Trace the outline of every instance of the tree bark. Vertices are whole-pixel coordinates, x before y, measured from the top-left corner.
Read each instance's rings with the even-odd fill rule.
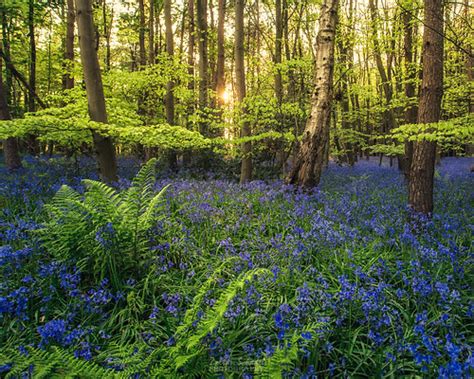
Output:
[[[207,0],[197,0],[197,15],[198,31],[199,63],[199,108],[205,115],[205,109],[208,105],[208,96],[209,80],[208,67],[209,63],[208,58],[208,34],[207,11]],[[201,134],[206,135],[208,134],[208,127],[207,122],[203,121],[200,124],[200,130]]]
[[[18,71],[11,61],[8,53],[4,52],[0,46],[0,55],[3,59],[5,63],[7,69],[25,88],[28,92],[28,96],[33,96],[36,100],[37,104],[41,106],[41,108],[46,108],[46,105],[37,94],[34,89],[31,88],[29,83],[25,77],[22,73]]]
[[[404,10],[402,15],[404,32],[404,48],[405,80],[405,95],[408,101],[414,98],[416,93],[416,78],[417,74],[414,66],[413,51],[413,26],[414,18],[411,12],[415,11],[413,8]],[[411,162],[412,164],[413,146],[413,141],[406,141],[404,146],[405,150],[405,155],[401,161],[401,168],[409,181]],[[409,103],[406,108],[404,117],[407,124],[415,124],[417,121],[417,106]]]
[[[174,49],[173,32],[172,25],[171,4],[171,0],[165,0],[164,5],[165,24],[166,44],[166,50],[168,55],[172,60],[174,53]],[[166,117],[168,125],[174,125],[175,123],[174,91],[174,82],[170,80],[167,84],[167,92],[165,101],[166,107]],[[175,151],[168,151],[168,159],[169,165],[172,170],[175,170],[177,166],[177,157]]]
[[[441,102],[443,94],[443,60],[444,56],[443,31],[443,0],[424,0],[424,18],[423,47],[422,57],[423,61],[423,75],[421,87],[417,121],[422,124],[439,122],[441,109]],[[430,216],[433,211],[433,183],[436,154],[436,142],[423,140],[414,143],[409,188],[409,203],[413,211]]]
[[[138,0],[139,16],[139,63],[142,69],[146,64],[146,60],[145,37],[145,17],[144,0]]]
[[[36,93],[36,64],[37,58],[34,19],[35,9],[33,0],[29,0],[28,5],[28,20],[30,56],[29,69],[29,81],[28,83],[30,88],[33,93]],[[40,151],[39,143],[35,135],[29,134],[26,139],[27,143],[27,148],[29,153],[34,156],[38,155]],[[28,99],[28,107],[27,105],[28,112],[35,112],[36,110],[35,96],[29,94]]]
[[[29,78],[29,85],[32,91],[36,92],[36,43],[35,38],[34,15],[34,0],[29,0],[28,7],[28,21],[29,35],[30,55]],[[35,96],[28,96],[28,112],[35,112]]]
[[[3,147],[5,166],[10,170],[14,170],[22,167],[21,159],[20,157],[18,143],[17,138],[10,137],[3,141]],[[0,62],[0,120],[10,120],[11,116],[8,108],[7,97],[6,89],[3,83],[1,61]]]
[[[389,76],[390,74],[391,68],[389,64],[386,70],[383,64],[380,44],[378,38],[378,28],[376,23],[378,15],[377,14],[377,10],[373,0],[369,0],[369,6],[371,18],[371,25],[373,37],[374,49],[373,53],[381,80],[381,84],[385,98],[385,105],[386,109],[383,113],[383,123],[385,127],[383,128],[382,132],[388,132],[396,126],[396,121],[394,113],[390,103],[391,103],[393,95],[393,90],[391,81]]]
[[[312,98],[312,109],[304,131],[303,140],[298,152],[294,166],[286,180],[287,182],[307,189],[318,185],[319,183],[325,159],[325,149],[329,139],[329,128],[331,111],[334,63],[334,53],[338,6],[338,0],[323,0],[319,22],[319,29],[316,41],[315,74],[315,86]]]
[[[217,40],[217,53],[216,76],[216,90],[217,104],[219,108],[223,108],[225,101],[224,102],[225,83],[225,44],[224,36],[225,18],[226,0],[218,0],[218,17]]]
[[[237,101],[241,106],[246,96],[245,69],[244,33],[244,14],[245,0],[236,0],[235,5],[235,66],[236,88]],[[251,180],[252,174],[251,142],[244,142],[241,147],[242,151],[242,157],[240,177],[240,183],[242,184]],[[241,127],[241,137],[249,137],[251,134],[250,124],[245,120]],[[242,109],[242,114],[245,114],[245,109]]]
[[[111,9],[112,14],[111,15],[110,24],[108,23],[107,16],[107,4],[106,0],[103,0],[102,6],[103,26],[103,30],[105,42],[106,49],[105,60],[105,70],[110,72],[111,64],[111,35],[113,24],[113,6]]]
[[[275,51],[274,55],[275,73],[274,81],[275,89],[275,95],[277,100],[278,106],[281,106],[283,99],[283,90],[281,68],[280,66],[282,62],[282,42],[283,32],[282,9],[282,0],[276,0],[275,3]]]
[[[74,33],[75,17],[74,0],[67,0],[66,21],[66,31],[65,44],[64,59],[65,65],[64,69],[65,71],[62,78],[62,89],[72,89],[74,86],[74,79],[72,75],[72,71],[74,63]]]
[[[108,123],[101,73],[94,41],[94,27],[91,0],[76,0],[77,19],[81,60],[82,62],[90,117],[92,121],[104,123]],[[102,135],[93,131],[93,141],[97,156],[101,176],[104,181],[117,181],[117,166],[115,148],[111,138]]]
[[[195,74],[194,69],[195,63],[194,59],[195,39],[195,25],[194,4],[194,0],[188,0],[188,34],[189,32],[188,41],[187,61],[188,69],[188,75],[190,76],[190,80],[188,86],[189,90],[194,90],[195,85],[194,74]],[[195,110],[193,105],[191,111]]]
[[[149,64],[155,64],[155,43],[154,22],[155,15],[154,2],[156,0],[149,0],[149,21],[148,25],[149,29],[149,51],[148,49],[149,57]]]

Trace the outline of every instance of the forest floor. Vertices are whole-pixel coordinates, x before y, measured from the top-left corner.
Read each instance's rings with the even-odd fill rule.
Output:
[[[473,277],[474,173],[470,173],[473,158],[443,158],[435,173],[435,212],[431,220],[410,218],[404,179],[395,166],[378,165],[378,159],[362,160],[352,168],[331,164],[323,176],[320,187],[306,194],[278,181],[255,181],[243,186],[224,179],[201,180],[159,177],[157,181],[146,172],[132,184],[131,180],[139,168],[134,160],[120,159],[118,194],[103,186],[80,182],[84,178],[97,179],[92,161],[81,161],[80,169],[60,159],[46,160],[29,158],[24,169],[13,175],[0,168],[0,347],[0,374],[46,373],[46,377],[76,375],[156,377],[245,377],[410,376],[469,377],[474,367],[472,351],[474,303],[472,297]],[[159,202],[153,203],[152,196],[167,185]],[[53,195],[65,184],[79,192],[62,189],[53,201]]]

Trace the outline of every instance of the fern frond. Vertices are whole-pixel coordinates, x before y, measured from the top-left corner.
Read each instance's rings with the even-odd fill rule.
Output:
[[[28,347],[28,355],[22,354],[17,350],[13,349],[5,349],[0,352],[0,360],[6,362],[12,362],[12,369],[5,375],[5,379],[22,377],[33,370],[32,375],[35,378],[88,378],[92,379],[97,378],[114,378],[119,376],[111,369],[107,369],[93,362],[77,359],[73,354],[66,350],[54,347],[49,350],[43,350],[31,347]]]
[[[272,275],[271,271],[264,268],[252,270],[239,276],[236,280],[232,281],[213,306],[199,323],[195,332],[190,336],[186,338],[180,334],[189,328],[190,314],[185,315],[185,328],[179,327],[177,331],[177,344],[170,351],[170,358],[176,371],[185,365],[193,358],[201,353],[200,343],[204,337],[213,332],[222,321],[231,301],[244,286],[258,276],[263,275]],[[202,299],[201,295],[194,300],[200,304]],[[192,309],[197,308],[194,305]]]
[[[139,224],[142,230],[148,230],[152,225],[154,213],[156,208],[161,201],[166,191],[170,185],[167,185],[160,190],[158,194],[156,194],[148,204],[146,209],[139,217]]]

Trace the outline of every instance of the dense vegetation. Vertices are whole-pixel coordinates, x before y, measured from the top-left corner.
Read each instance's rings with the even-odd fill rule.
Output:
[[[0,2],[0,241],[0,378],[171,378],[180,377],[213,378],[419,377],[466,378],[474,376],[473,333],[473,233],[474,71],[472,9],[468,1],[418,0],[45,0],[5,0]]]
[[[84,377],[140,375],[150,377],[241,375],[306,377],[336,375],[468,377],[473,367],[469,340],[472,336],[472,231],[473,201],[467,160],[443,159],[436,180],[436,201],[441,205],[433,219],[408,224],[402,175],[396,169],[366,161],[353,168],[331,165],[324,175],[321,188],[310,193],[297,192],[279,182],[255,181],[243,187],[223,179],[195,180],[176,177],[154,179],[153,164],[147,164],[133,181],[124,179],[136,170],[136,161],[120,160],[122,179],[115,189],[85,177],[96,179],[91,161],[82,160],[80,178],[72,165],[60,159],[50,161],[31,159],[21,174],[2,173],[1,275],[0,312],[3,371],[13,376],[29,370],[47,377],[77,374]]]

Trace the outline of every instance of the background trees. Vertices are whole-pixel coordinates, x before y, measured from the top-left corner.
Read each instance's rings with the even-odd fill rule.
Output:
[[[86,112],[68,114],[75,104],[86,104],[82,85],[84,68],[79,61],[79,45],[75,36],[74,3],[70,0],[58,0],[40,4],[16,0],[0,5],[4,91],[9,111],[14,121],[2,122],[0,137],[21,137],[20,151],[31,150],[31,136],[37,136],[36,153],[66,152],[70,155],[89,152],[97,134],[110,138],[119,152],[144,155],[144,147],[148,147],[169,166],[196,165],[230,164],[237,179],[241,174],[237,167],[242,161],[256,177],[284,177],[297,166],[297,146],[309,117],[314,89],[314,65],[318,52],[314,45],[319,28],[318,23],[323,8],[314,2],[282,0],[269,1],[251,0],[243,4],[224,0],[144,1],[101,0],[92,2],[94,29],[90,42],[101,64],[105,99],[109,114],[107,127],[92,123]],[[418,125],[417,113],[419,90],[425,69],[422,54],[423,17],[426,5],[412,1],[340,0],[334,63],[334,74],[328,124],[322,170],[327,159],[352,165],[359,159],[371,156],[388,157],[393,165],[397,159],[408,178],[413,145],[421,135],[436,141],[440,154],[464,154],[471,147],[472,121],[472,33],[466,33],[473,18],[466,3],[450,3],[444,10],[446,26],[441,33],[445,42],[443,70],[444,97],[438,115],[442,122],[428,128]],[[198,160],[202,149],[217,153]],[[243,6],[243,21],[236,13]]]

